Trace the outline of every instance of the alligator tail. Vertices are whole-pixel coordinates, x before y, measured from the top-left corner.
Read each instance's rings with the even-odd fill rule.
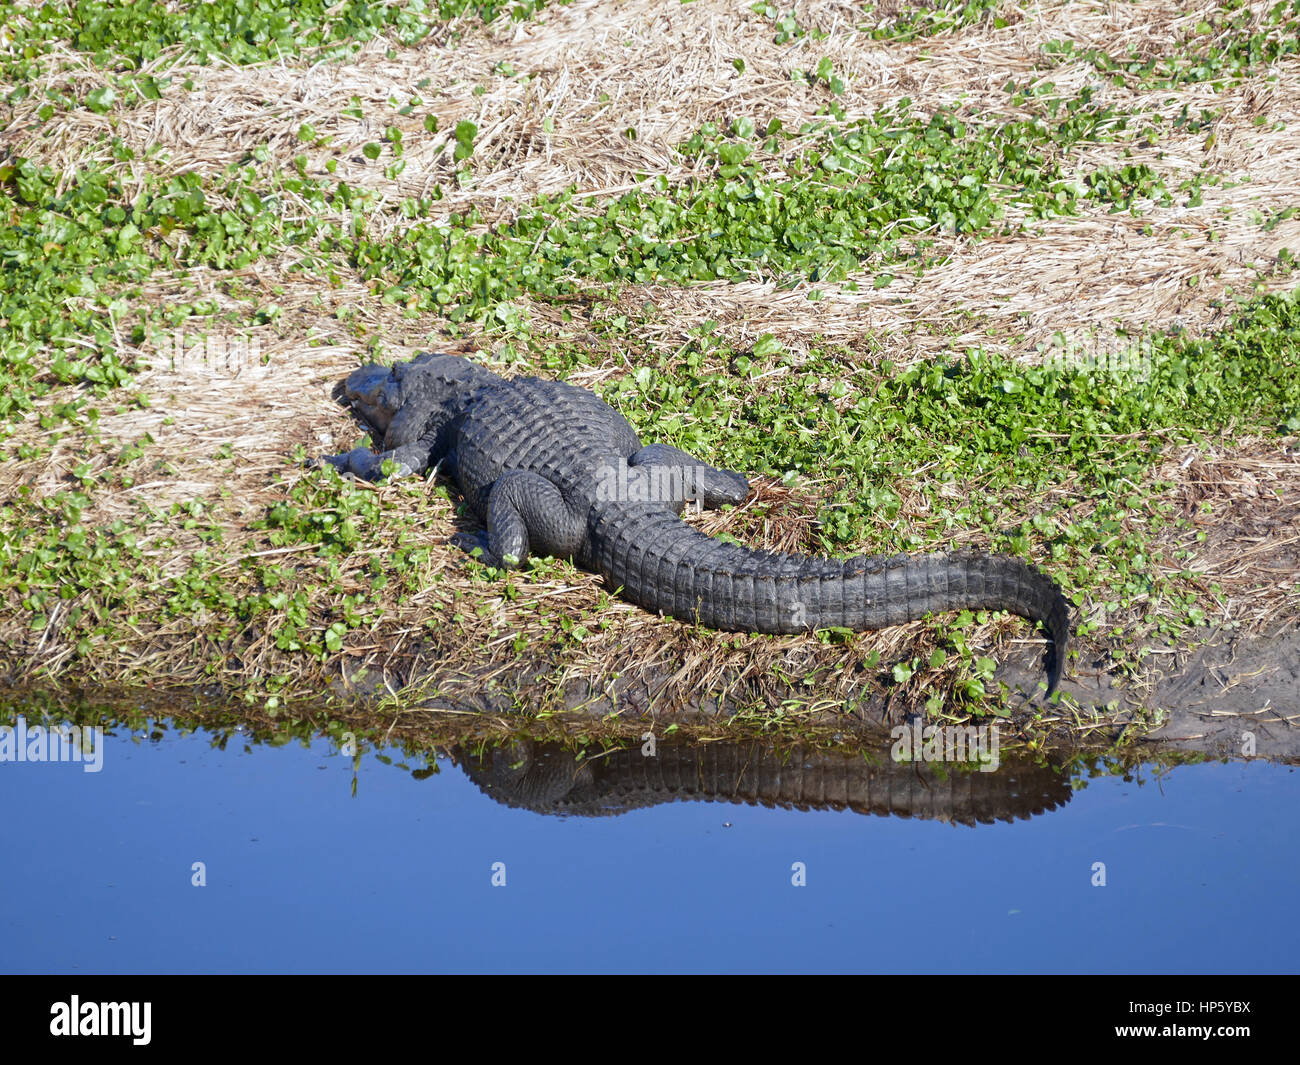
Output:
[[[961,609],[1004,609],[1045,625],[1054,645],[1048,663],[1048,696],[1058,688],[1069,636],[1069,611],[1060,589],[1049,577],[1016,557],[964,551],[923,555],[861,556],[842,560],[755,550],[704,535],[662,509],[623,506],[602,511],[592,524],[593,562],[634,601],[651,610],[721,630],[788,634],[828,626],[864,630],[901,624],[929,614]]]

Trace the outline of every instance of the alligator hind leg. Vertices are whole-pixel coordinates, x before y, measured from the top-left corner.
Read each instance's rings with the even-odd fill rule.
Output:
[[[577,553],[582,542],[584,526],[552,483],[539,475],[524,471],[512,471],[504,474],[492,484],[488,498],[487,535],[483,561],[494,565],[519,566],[530,553],[566,558]],[[456,542],[462,546],[483,546],[482,539],[459,537]]]
[[[726,504],[739,504],[747,498],[750,488],[747,478],[743,474],[713,467],[684,451],[670,445],[655,443],[643,447],[628,460],[628,465],[662,471],[658,481],[672,497],[663,501],[684,505],[687,500],[694,499],[707,508],[716,508]]]

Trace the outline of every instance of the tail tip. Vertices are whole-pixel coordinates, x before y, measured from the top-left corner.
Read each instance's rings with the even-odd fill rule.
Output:
[[[1063,674],[1069,635],[1069,610],[1067,602],[1058,587],[1055,601],[1052,605],[1048,622],[1048,627],[1052,640],[1048,663],[1048,683],[1046,696],[1049,700],[1058,689]]]
[[[1050,700],[1054,693],[1058,690],[1062,671],[1058,657],[1053,649],[1052,656],[1052,660],[1048,669],[1048,682],[1045,699]]]

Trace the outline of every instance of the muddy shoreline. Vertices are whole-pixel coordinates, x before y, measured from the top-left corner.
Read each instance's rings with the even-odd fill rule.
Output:
[[[1156,649],[1150,658],[1158,663],[1137,683],[1123,684],[1113,675],[1079,662],[1069,670],[1060,687],[1065,696],[1058,705],[1041,704],[1042,655],[1027,647],[1008,655],[995,675],[1012,689],[1010,719],[985,718],[1060,746],[1105,748],[1127,740],[1163,750],[1227,757],[1263,757],[1285,761],[1300,760],[1300,624],[1290,622],[1278,632],[1253,637],[1217,632],[1193,651]],[[891,704],[890,694],[872,690],[857,700],[828,695],[820,699],[806,687],[767,685],[762,693],[742,683],[727,695],[726,678],[704,697],[685,689],[671,671],[662,667],[630,668],[600,686],[582,678],[567,681],[533,664],[479,681],[451,670],[404,673],[400,665],[383,672],[359,669],[331,684],[333,697],[347,704],[364,704],[388,696],[420,709],[512,719],[557,715],[579,724],[609,718],[638,728],[679,723],[722,725],[733,719],[753,723],[764,716],[752,703],[762,697],[781,712],[768,714],[770,728],[776,732],[826,726],[848,734],[881,734],[916,715]],[[529,700],[523,693],[547,692],[544,703]]]

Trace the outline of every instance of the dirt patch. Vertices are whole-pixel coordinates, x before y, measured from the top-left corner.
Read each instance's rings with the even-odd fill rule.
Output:
[[[1224,754],[1252,755],[1290,761],[1300,758],[1300,628],[1291,627],[1276,634],[1255,639],[1226,638],[1199,649],[1186,664],[1155,681],[1152,701],[1168,714],[1168,723],[1148,736],[1151,743]]]

